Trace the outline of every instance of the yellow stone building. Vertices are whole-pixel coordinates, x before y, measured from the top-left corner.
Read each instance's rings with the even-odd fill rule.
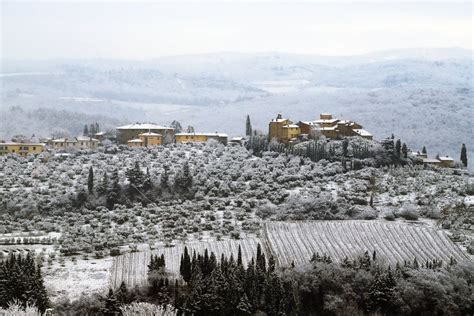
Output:
[[[38,154],[42,152],[44,150],[45,144],[41,143],[23,143],[11,142],[8,142],[4,143],[0,143],[0,155],[12,154],[16,154],[24,157],[30,154]]]
[[[301,130],[301,134],[305,134],[310,135],[313,130],[319,131],[323,136],[333,139],[340,137],[347,136],[357,136],[368,139],[373,139],[372,134],[367,131],[363,129],[361,125],[355,122],[348,120],[340,120],[335,118],[330,114],[326,113],[324,114],[320,114],[320,118],[318,120],[310,121],[300,121],[298,124]]]
[[[227,144],[228,137],[227,134],[219,133],[215,132],[217,133],[179,133],[175,134],[175,139],[176,143],[180,143],[201,142],[206,142],[212,139],[213,139],[224,144]]]
[[[150,132],[145,132],[147,133],[143,133],[139,134],[139,138],[134,139],[130,140],[127,142],[128,146],[133,147],[149,147],[161,145],[163,143],[162,136],[161,134]]]
[[[272,120],[269,124],[269,136],[270,140],[275,139],[280,142],[289,143],[287,142],[293,141],[297,139],[301,133],[301,130],[299,126],[294,124],[288,119],[282,118],[282,114],[278,114],[277,118]]]
[[[156,133],[163,136],[162,143],[168,143],[172,142],[173,137],[174,133],[174,129],[170,127],[162,126],[157,125],[152,123],[135,123],[130,125],[121,126],[116,128],[117,132],[118,132],[117,139],[120,144],[128,144],[128,141],[135,139],[139,139],[139,135],[148,132]]]

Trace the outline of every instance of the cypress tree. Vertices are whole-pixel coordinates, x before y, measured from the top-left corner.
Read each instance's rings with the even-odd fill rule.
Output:
[[[426,155],[427,153],[426,147],[424,146],[423,145],[422,152],[422,153]]]
[[[89,130],[87,124],[84,126],[83,135],[84,136],[88,136],[89,134]]]
[[[249,115],[247,115],[246,122],[246,136],[252,136],[252,127]]]
[[[460,159],[465,168],[466,166],[467,168],[468,164],[467,151],[466,146],[463,142],[461,150]]]
[[[407,158],[408,154],[408,149],[406,144],[404,143],[403,142],[402,147],[403,158]]]
[[[192,276],[192,268],[191,259],[189,255],[187,247],[185,246],[183,255],[182,256],[180,264],[180,273],[186,283],[189,283]]]
[[[93,194],[94,184],[94,180],[93,169],[91,165],[89,169],[88,180],[88,191],[89,195],[91,195]]]
[[[242,266],[243,265],[242,260],[242,255],[241,246],[239,245],[238,249],[237,264],[238,266]]]
[[[401,156],[401,143],[400,139],[397,139],[395,146],[395,154],[397,158],[400,158]]]

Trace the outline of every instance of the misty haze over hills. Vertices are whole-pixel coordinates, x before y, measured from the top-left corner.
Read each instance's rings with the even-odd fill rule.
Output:
[[[346,57],[331,57],[274,53],[245,54],[235,53],[221,53],[202,55],[167,57],[144,61],[96,60],[3,61],[1,73],[2,96],[0,138],[7,139],[16,134],[46,136],[53,134],[80,134],[84,125],[97,121],[104,129],[137,121],[148,121],[166,125],[177,119],[183,126],[192,125],[198,131],[227,133],[231,136],[244,135],[245,119],[249,113],[254,128],[267,132],[268,121],[280,112],[294,121],[315,119],[321,112],[329,112],[339,117],[358,121],[378,139],[394,134],[412,148],[417,150],[426,145],[429,155],[448,154],[459,160],[460,145],[465,142],[472,158],[474,145],[472,141],[473,97],[472,51],[463,49],[438,49],[401,50]]]

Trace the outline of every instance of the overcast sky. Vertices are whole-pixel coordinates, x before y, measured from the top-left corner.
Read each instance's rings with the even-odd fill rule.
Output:
[[[323,1],[295,3],[266,1],[255,3],[241,1],[209,2],[143,2],[139,3],[106,1],[98,2],[87,2],[57,1],[50,3],[0,0],[2,13],[1,52],[3,58],[20,58],[37,59],[63,57],[68,58],[109,58],[142,59],[171,55],[192,54],[229,51],[236,52],[267,52],[272,51],[309,54],[332,55],[358,54],[381,50],[421,47],[460,47],[472,49],[472,2],[446,1],[409,3],[405,1],[386,4],[376,1],[357,3],[353,1],[341,1],[331,4]]]

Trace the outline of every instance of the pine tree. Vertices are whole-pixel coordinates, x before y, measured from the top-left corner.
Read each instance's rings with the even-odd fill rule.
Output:
[[[466,146],[463,142],[461,150],[460,159],[465,168],[466,166],[467,168],[468,164],[467,151]]]
[[[96,121],[95,126],[95,133],[99,133],[100,132],[100,128],[98,123]]]
[[[93,169],[91,165],[89,169],[88,180],[88,194],[91,195],[93,194],[94,186],[94,180]]]
[[[89,130],[87,124],[84,126],[83,135],[84,136],[88,136],[89,134]]]
[[[88,137],[90,135],[94,135],[96,133],[95,129],[95,125],[91,123],[89,129],[89,133]]]
[[[251,116],[247,115],[246,122],[246,136],[248,136],[248,137],[252,136],[252,127],[250,119],[250,117]]]
[[[426,147],[424,146],[423,145],[422,152],[422,153],[426,155],[427,153]]]

